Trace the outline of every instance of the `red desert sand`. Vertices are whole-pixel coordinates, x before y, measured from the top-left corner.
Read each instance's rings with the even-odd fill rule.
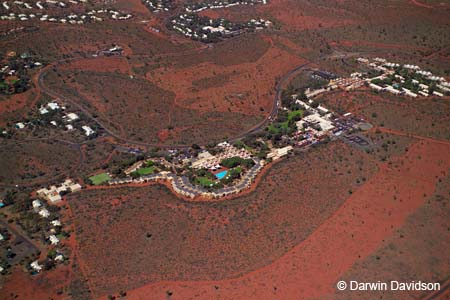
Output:
[[[370,181],[355,192],[338,211],[302,243],[297,246],[273,264],[238,278],[229,280],[205,282],[160,282],[142,287],[127,293],[127,300],[167,299],[168,292],[172,294],[171,299],[256,299],[260,300],[285,299],[324,299],[336,292],[335,285],[340,278],[353,264],[369,255],[383,245],[383,239],[389,236],[404,223],[405,219],[425,202],[424,194],[429,195],[434,191],[437,178],[445,175],[450,165],[450,145],[422,141],[413,145],[405,155],[396,159],[390,164],[382,165],[380,170]],[[399,195],[395,201],[393,195]],[[391,167],[399,164],[400,168]]]

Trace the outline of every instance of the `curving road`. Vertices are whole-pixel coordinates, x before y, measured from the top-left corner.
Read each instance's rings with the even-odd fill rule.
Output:
[[[138,141],[123,137],[108,128],[104,121],[102,121],[92,115],[90,111],[85,108],[75,100],[69,97],[63,95],[49,88],[45,83],[45,76],[53,67],[75,61],[87,59],[96,59],[94,58],[88,58],[81,57],[77,58],[73,58],[60,60],[55,62],[43,69],[38,75],[37,84],[41,91],[52,97],[57,98],[69,103],[81,111],[90,119],[105,131],[109,135],[113,137],[118,141],[131,146],[150,147],[156,147],[166,149],[187,149],[192,145],[181,145],[177,144],[173,145],[166,145],[154,143],[147,143]],[[234,141],[245,137],[262,129],[266,125],[277,115],[279,107],[281,104],[282,87],[288,80],[291,76],[310,63],[305,63],[296,67],[283,76],[278,82],[276,86],[276,92],[274,98],[271,112],[267,115],[265,119],[259,123],[245,131],[235,136],[228,139],[230,141]]]

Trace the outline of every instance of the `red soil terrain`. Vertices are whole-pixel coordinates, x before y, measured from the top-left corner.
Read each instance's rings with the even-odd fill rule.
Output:
[[[378,280],[382,278],[440,281],[448,277],[449,263],[444,250],[448,248],[448,187],[450,160],[448,99],[397,99],[364,91],[352,93],[337,93],[321,99],[331,109],[349,111],[365,117],[381,129],[368,132],[378,148],[387,140],[397,142],[385,152],[367,154],[339,143],[324,146],[285,160],[269,169],[248,194],[217,203],[185,203],[161,185],[90,189],[68,197],[76,230],[72,231],[73,254],[70,258],[71,267],[59,266],[56,271],[29,276],[16,269],[0,290],[0,299],[81,299],[102,298],[126,289],[129,299],[371,299],[377,298],[408,299],[422,297],[421,293],[399,294],[341,293],[334,288],[338,280]],[[211,142],[250,128],[268,114],[278,78],[307,59],[339,75],[338,60],[324,60],[338,53],[355,57],[370,54],[437,69],[442,74],[448,67],[448,4],[438,1],[332,1],[274,0],[265,5],[204,12],[211,16],[242,20],[259,17],[274,21],[274,27],[255,34],[248,34],[206,47],[166,31],[154,32],[148,26],[162,27],[164,21],[147,12],[139,0],[118,0],[117,7],[137,12],[137,18],[127,22],[106,22],[76,26],[40,23],[39,31],[2,37],[2,48],[21,52],[31,51],[50,62],[81,53],[91,53],[117,44],[124,47],[127,57],[89,59],[58,65],[48,84],[72,97],[123,136],[149,141],[173,143]],[[43,182],[54,176],[61,176],[79,164],[77,178],[96,172],[106,163],[123,161],[123,157],[107,145],[96,145],[81,146],[81,163],[74,151],[58,144],[44,146],[30,143],[25,148],[6,141],[2,147],[0,178],[2,184],[21,183],[44,171]],[[0,123],[13,122],[35,106],[41,91],[35,90],[0,101]]]
[[[450,118],[450,102],[448,97],[443,98],[433,97],[412,99],[407,97],[396,97],[386,93],[376,94],[368,90],[349,92],[338,91],[318,98],[327,107],[329,107],[335,111],[350,111],[367,119],[374,125],[397,131],[401,131],[406,134],[450,140],[450,128],[447,123]]]
[[[279,0],[272,0],[265,5],[247,6],[240,6],[227,8],[201,11],[200,15],[212,18],[225,18],[237,22],[243,22],[256,17],[261,17],[281,25],[283,30],[288,31],[323,28],[341,26],[351,24],[355,21],[353,16],[346,14],[344,10],[337,9],[333,11],[333,9],[312,4],[307,1]]]
[[[443,279],[448,278],[448,271],[450,267],[450,262],[447,251],[442,250],[450,248],[450,241],[447,237],[450,208],[448,201],[450,194],[450,175],[447,171],[447,176],[440,176],[434,193],[426,198],[426,203],[409,216],[403,226],[396,230],[393,235],[385,240],[382,246],[369,256],[353,265],[341,278],[347,281],[352,280],[357,280],[361,282],[377,282],[377,280],[395,280],[401,282],[408,282],[421,280],[423,282],[439,282],[442,290],[446,288]],[[448,285],[446,294],[436,298],[426,297],[428,292],[402,292],[382,291],[370,293],[373,298],[394,299],[421,299],[425,300],[436,299],[448,299]],[[336,292],[336,299],[363,299],[368,296],[368,292],[350,292]],[[391,266],[399,266],[394,268]]]
[[[6,99],[0,99],[0,126],[5,126],[7,122],[12,119],[16,120],[20,120],[20,111],[30,103],[34,97],[34,92],[30,90],[20,94],[16,94],[7,98],[4,96],[0,96]]]
[[[254,62],[236,65],[224,66],[209,62],[201,63],[194,67],[182,68],[165,68],[157,69],[146,75],[149,81],[159,85],[164,89],[172,91],[176,94],[175,101],[177,106],[204,111],[228,111],[252,114],[261,114],[258,108],[262,107],[266,111],[270,111],[273,99],[272,94],[274,83],[274,78],[280,77],[304,61],[272,46],[266,53]]]
[[[386,239],[392,236],[404,223],[408,216],[424,205],[427,195],[433,194],[438,179],[446,176],[450,167],[450,145],[432,143],[418,142],[403,156],[393,159],[391,164],[382,165],[381,170],[364,185],[360,188],[328,219],[305,240],[275,262],[265,267],[235,279],[216,281],[202,281],[164,282],[148,285],[128,293],[127,299],[167,299],[168,290],[174,299],[273,299],[274,297],[282,299],[318,299],[329,298],[336,292],[335,285],[354,264],[362,261],[378,249],[386,245]],[[400,296],[398,299],[409,299]]]
[[[58,66],[59,69],[65,71],[69,70],[84,71],[110,72],[129,73],[130,69],[129,65],[124,57],[99,57],[101,58],[84,59],[72,61],[68,63]]]
[[[344,202],[350,190],[359,188],[357,182],[371,177],[376,169],[373,160],[367,155],[340,143],[323,146],[302,156],[294,157],[271,167],[253,193],[218,203],[187,203],[178,199],[168,190],[159,186],[108,188],[101,188],[71,195],[68,200],[74,213],[77,242],[77,252],[83,272],[94,296],[99,296],[139,287],[149,282],[157,282],[163,280],[218,280],[240,276],[269,264],[303,241]],[[283,191],[277,188],[283,184]],[[330,178],[325,183],[322,178]]]
[[[65,295],[57,291],[62,291],[67,282],[70,277],[71,269],[69,266],[61,266],[56,270],[51,272],[47,272],[43,275],[36,276],[32,276],[24,270],[20,268],[15,268],[12,273],[7,279],[0,291],[1,298],[6,300],[21,299],[49,299],[49,296],[56,300],[59,299],[64,299]]]
[[[79,158],[76,151],[68,146],[60,143],[51,143],[35,141],[15,142],[9,140],[0,142],[0,184],[10,185],[11,184],[22,184],[31,185],[34,183],[44,182],[69,171],[73,167],[79,163]]]
[[[299,30],[320,28],[333,27],[351,24],[355,21],[342,16],[343,14],[338,14],[338,10],[336,10],[332,13],[326,8],[321,8],[315,5],[316,4],[302,3],[296,1],[276,0],[274,1],[270,1],[268,5],[262,6],[258,9],[263,13],[268,14],[283,24],[283,29],[290,31],[291,30]]]
[[[179,144],[201,143],[232,136],[250,128],[262,120],[271,111],[273,103],[273,90],[277,80],[284,74],[306,61],[295,56],[304,49],[282,40],[288,51],[277,48],[269,37],[257,35],[249,35],[204,51],[187,51],[185,56],[173,56],[161,57],[164,66],[157,68],[161,63],[120,58],[103,58],[78,60],[56,66],[56,70],[48,73],[45,78],[45,85],[63,95],[67,95],[100,117],[109,127],[122,136],[130,136],[148,142],[164,142]],[[144,77],[138,74],[143,67],[152,69]],[[247,45],[257,50],[247,49]]]

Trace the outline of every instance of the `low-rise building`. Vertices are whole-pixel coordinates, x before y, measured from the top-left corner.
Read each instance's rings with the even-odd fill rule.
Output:
[[[289,152],[293,150],[293,147],[291,146],[285,146],[287,147],[279,148],[274,148],[267,154],[267,158],[270,159],[270,158],[274,160],[280,159],[281,157],[286,156]]]
[[[331,130],[335,127],[332,122],[316,113],[309,115],[297,122],[297,128],[301,129],[305,123],[308,124],[312,125],[313,127],[318,126],[319,126],[321,130],[326,132]]]
[[[42,107],[39,109],[39,113],[42,115],[47,114],[49,111],[46,109],[48,108]]]
[[[57,226],[61,226],[61,222],[58,220],[55,220],[51,221],[51,224],[56,227]]]
[[[58,262],[60,262],[64,261],[64,256],[60,253],[59,253],[55,256],[54,260]]]
[[[53,185],[48,188],[42,188],[36,191],[36,194],[40,197],[52,203],[55,203],[61,201],[62,199],[61,195],[69,191],[72,192],[76,192],[82,189],[82,186],[79,184],[74,182],[70,179],[66,179],[61,185],[57,186]]]
[[[30,265],[30,266],[34,271],[39,272],[42,270],[42,266],[39,264],[38,260],[33,261]]]
[[[86,136],[90,136],[94,134],[96,132],[93,129],[88,126],[84,125],[83,127],[82,125],[82,129],[86,132],[85,133]]]
[[[49,102],[47,105],[47,107],[51,109],[52,110],[56,110],[60,109],[60,107],[58,103],[56,102]]]
[[[33,200],[32,203],[32,207],[36,209],[42,206],[42,202],[40,200],[36,199],[37,200]]]
[[[79,116],[76,114],[72,112],[73,113],[69,113],[66,115],[68,120],[71,121],[75,121],[79,119]]]
[[[40,216],[44,218],[48,218],[50,216],[50,212],[45,208],[41,208],[43,209],[39,210],[39,212],[38,212]]]
[[[49,240],[52,245],[56,245],[59,244],[59,239],[54,235],[50,235],[48,239],[49,239]]]
[[[140,168],[141,168],[144,163],[144,161],[139,161],[135,163],[131,166],[124,170],[124,173],[127,175],[129,175],[134,172]]]
[[[384,89],[384,88],[378,85],[371,83],[368,85],[373,89],[377,91],[383,91]]]

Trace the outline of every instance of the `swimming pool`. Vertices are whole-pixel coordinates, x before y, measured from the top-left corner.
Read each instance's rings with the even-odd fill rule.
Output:
[[[216,178],[220,180],[222,179],[227,175],[228,171],[226,170],[220,172],[216,174],[215,173]]]

